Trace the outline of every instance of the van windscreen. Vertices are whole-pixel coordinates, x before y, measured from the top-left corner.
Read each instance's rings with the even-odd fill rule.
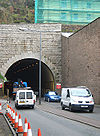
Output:
[[[32,92],[27,92],[26,95],[27,100],[28,99],[32,99]]]
[[[19,95],[19,99],[25,99],[25,92],[20,92]]]
[[[71,91],[71,95],[74,96],[87,97],[91,96],[91,94],[89,90],[87,89],[72,89]]]

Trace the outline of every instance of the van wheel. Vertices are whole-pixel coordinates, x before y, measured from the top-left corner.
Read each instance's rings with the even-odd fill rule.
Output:
[[[15,105],[16,109],[19,109],[19,107],[16,103]]]
[[[63,104],[62,105],[62,110],[65,110],[65,108]]]
[[[72,108],[71,103],[69,106],[69,110],[72,112],[73,111]]]
[[[32,109],[34,109],[34,105],[33,104]]]

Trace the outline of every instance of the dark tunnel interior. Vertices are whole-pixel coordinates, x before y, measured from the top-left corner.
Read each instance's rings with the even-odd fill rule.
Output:
[[[17,79],[21,79],[23,82],[27,82],[28,86],[32,88],[35,91],[33,92],[37,92],[38,94],[39,90],[39,60],[35,59],[27,58],[29,59],[23,59],[16,62],[12,65],[11,65],[7,71],[5,76],[9,82],[16,82],[19,80]],[[46,91],[49,90],[54,90],[54,77],[51,71],[47,65],[42,62],[41,63],[41,95],[43,96]],[[12,91],[11,89],[10,91]]]

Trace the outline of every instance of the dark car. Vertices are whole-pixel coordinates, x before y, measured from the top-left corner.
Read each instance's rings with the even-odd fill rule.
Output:
[[[44,96],[44,100],[50,102],[51,101],[55,101],[60,102],[61,98],[61,96],[56,93],[58,92],[52,91],[48,91]]]

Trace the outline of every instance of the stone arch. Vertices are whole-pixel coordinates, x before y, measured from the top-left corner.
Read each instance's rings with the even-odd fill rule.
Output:
[[[39,60],[40,58],[40,53],[37,53],[30,52],[26,53],[21,53],[20,55],[16,55],[11,58],[9,58],[7,62],[3,65],[2,64],[1,73],[4,77],[6,73],[6,72],[12,64],[13,64],[17,61],[28,58],[33,58]],[[46,57],[44,56],[46,55],[42,55],[41,61],[49,67],[52,72],[55,78],[56,75],[54,74],[56,74],[58,70],[56,68],[54,64],[52,64],[52,62]]]

